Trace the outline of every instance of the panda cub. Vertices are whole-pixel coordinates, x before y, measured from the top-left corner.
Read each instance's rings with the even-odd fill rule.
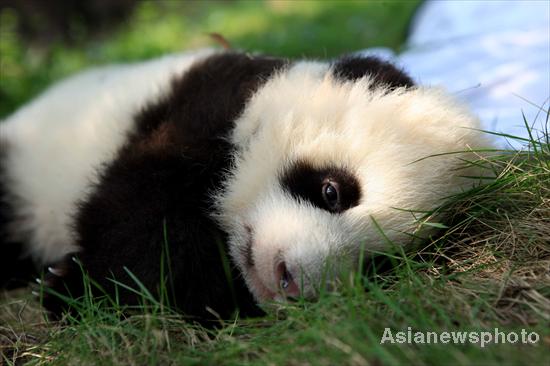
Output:
[[[124,305],[140,304],[139,296],[113,281],[138,289],[136,278],[154,295],[164,284],[175,307],[185,314],[207,319],[212,312],[226,318],[239,308],[242,315],[258,314],[260,304],[289,297],[315,298],[320,288],[332,281],[342,268],[354,268],[362,250],[383,250],[389,241],[405,246],[416,226],[413,211],[425,211],[435,207],[443,198],[472,186],[472,180],[462,177],[476,174],[462,170],[464,155],[443,153],[466,151],[486,145],[474,117],[439,90],[415,85],[410,77],[389,63],[371,57],[345,56],[331,62],[295,61],[228,51],[201,50],[134,64],[110,66],[88,71],[59,83],[0,123],[0,244],[2,248],[2,280],[5,287],[24,274],[29,262],[44,271],[40,283],[61,294],[77,297],[83,295],[82,271],[96,282],[95,294],[113,294]],[[46,308],[58,315],[67,308],[63,301],[45,291],[43,301]]]

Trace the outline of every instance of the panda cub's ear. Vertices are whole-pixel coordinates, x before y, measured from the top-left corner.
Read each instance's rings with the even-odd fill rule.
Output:
[[[332,65],[332,72],[335,78],[342,81],[354,81],[368,75],[372,81],[372,87],[385,87],[390,89],[390,90],[401,87],[409,88],[415,85],[411,77],[391,63],[372,56],[363,57],[356,55],[346,55],[334,61]]]

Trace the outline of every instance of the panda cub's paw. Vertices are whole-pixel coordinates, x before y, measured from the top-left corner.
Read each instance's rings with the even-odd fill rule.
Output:
[[[57,320],[61,318],[62,314],[68,311],[75,311],[74,301],[83,295],[84,291],[82,268],[75,252],[67,255],[61,260],[44,269],[42,277],[35,280],[40,286],[37,291],[33,291],[33,294],[40,297],[40,301],[49,314],[52,319]]]

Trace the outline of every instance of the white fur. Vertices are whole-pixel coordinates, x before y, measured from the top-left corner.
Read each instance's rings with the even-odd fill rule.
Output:
[[[239,119],[232,138],[239,148],[234,160],[234,168],[224,190],[217,195],[221,223],[231,235],[231,254],[239,266],[250,288],[260,302],[277,298],[279,280],[275,273],[275,264],[283,259],[298,282],[303,282],[303,294],[313,296],[328,262],[354,262],[363,244],[367,250],[383,249],[387,244],[374,224],[373,219],[381,226],[388,238],[397,244],[404,244],[415,225],[414,215],[395,209],[424,210],[434,208],[442,198],[471,185],[473,181],[458,177],[468,173],[464,171],[455,171],[464,155],[446,155],[415,161],[435,154],[472,150],[488,144],[476,130],[478,121],[439,90],[422,88],[389,90],[368,90],[371,83],[368,78],[344,83],[334,80],[327,66],[320,63],[300,63],[273,78],[256,93]],[[340,214],[333,214],[292,198],[280,186],[278,178],[296,160],[306,161],[318,167],[333,165],[343,167],[356,176],[360,183],[362,192],[360,204]],[[241,250],[250,239],[255,267],[248,269]],[[251,239],[245,227],[252,227]]]
[[[112,160],[132,127],[132,117],[148,102],[153,101],[167,91],[172,77],[183,72],[199,57],[204,57],[213,51],[207,51],[168,56],[148,62],[104,67],[82,73],[56,85],[1,123],[1,139],[9,143],[9,153],[6,165],[8,183],[10,189],[9,198],[16,209],[17,219],[11,226],[11,233],[15,238],[30,235],[29,251],[38,262],[43,263],[54,261],[73,249],[71,223],[76,202],[84,197],[104,163]]]

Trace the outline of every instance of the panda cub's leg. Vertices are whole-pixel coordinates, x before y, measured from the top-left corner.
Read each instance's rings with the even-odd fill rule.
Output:
[[[73,298],[82,296],[84,292],[82,273],[86,274],[92,283],[90,292],[95,298],[106,295],[121,306],[141,306],[147,298],[138,292],[147,292],[159,300],[164,295],[174,307],[188,315],[201,318],[228,317],[238,308],[241,315],[255,315],[260,313],[239,274],[228,262],[225,235],[207,214],[211,211],[209,195],[210,189],[219,183],[219,166],[212,162],[186,158],[179,152],[172,154],[168,152],[142,154],[134,150],[121,153],[119,158],[106,169],[90,197],[80,205],[76,220],[77,245],[83,250],[51,266],[44,276],[43,284],[56,293]],[[42,302],[55,316],[69,308],[63,298],[47,293]]]

